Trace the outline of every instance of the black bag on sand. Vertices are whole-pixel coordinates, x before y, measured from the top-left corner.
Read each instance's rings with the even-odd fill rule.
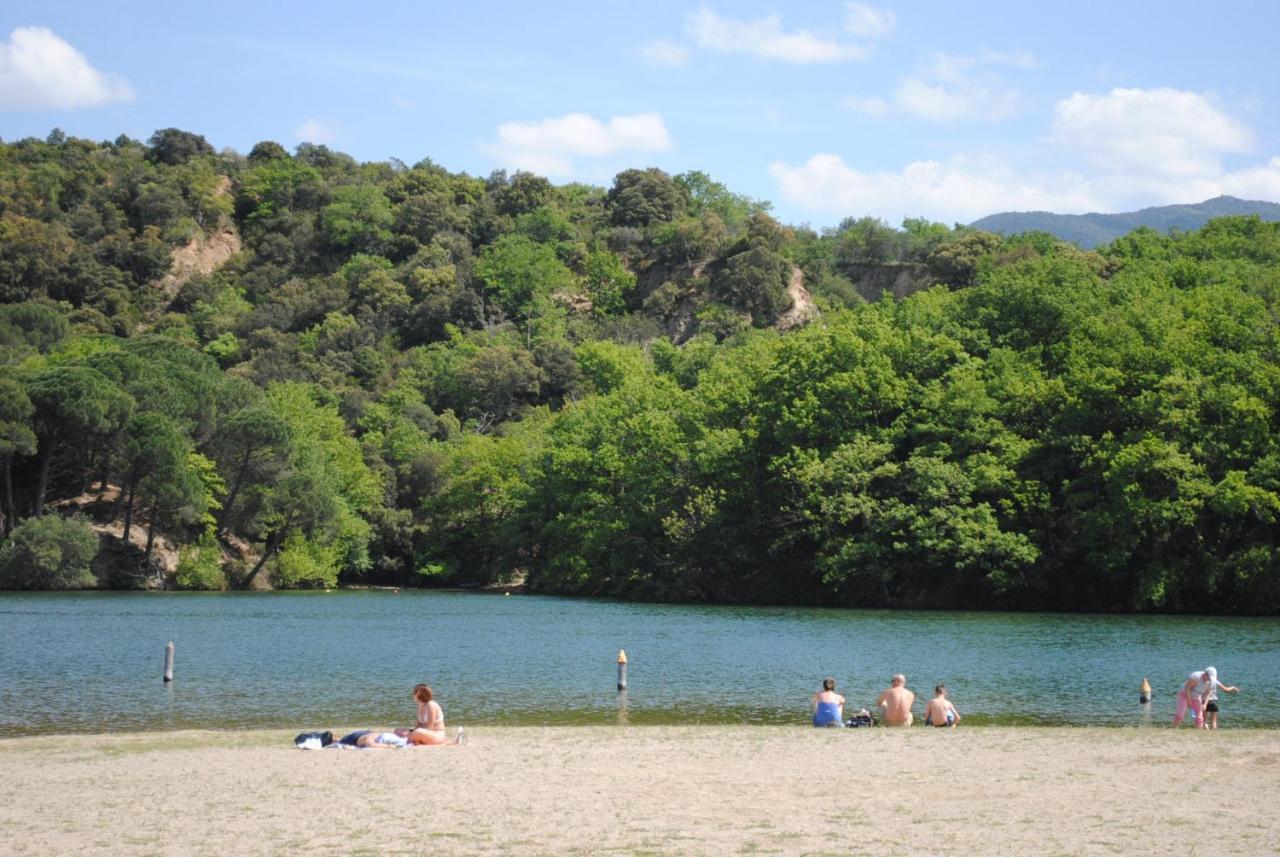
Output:
[[[324,731],[322,732],[305,732],[301,733],[295,737],[295,746],[306,749],[327,747],[334,742],[332,731]]]
[[[878,725],[876,718],[865,710],[861,710],[849,718],[846,724],[847,728],[855,728],[870,727]]]

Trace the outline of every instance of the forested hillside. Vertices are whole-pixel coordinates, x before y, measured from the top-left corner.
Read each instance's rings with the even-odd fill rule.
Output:
[[[477,585],[520,578],[534,591],[665,599],[890,605],[1267,613],[1280,612],[1280,366],[1280,224],[1229,217],[1175,238],[1142,229],[1089,253],[1038,232],[1007,237],[909,219],[899,230],[865,217],[820,232],[776,223],[764,204],[733,193],[704,174],[627,169],[607,188],[554,184],[529,173],[472,178],[432,164],[362,163],[321,146],[260,143],[246,155],[216,151],[199,135],[167,128],[148,140],[95,143],[62,136],[0,144],[0,463],[3,467],[0,585],[21,588],[164,585],[193,588],[340,584]]]
[[[972,223],[971,227],[1005,235],[1035,230],[1044,231],[1088,250],[1112,241],[1138,228],[1147,227],[1162,232],[1196,230],[1215,217],[1256,215],[1266,221],[1280,221],[1280,204],[1255,200],[1244,200],[1229,196],[1219,196],[1197,204],[1167,205],[1120,213],[1094,213],[1070,215],[1038,211],[1030,212],[1004,212],[986,216]]]

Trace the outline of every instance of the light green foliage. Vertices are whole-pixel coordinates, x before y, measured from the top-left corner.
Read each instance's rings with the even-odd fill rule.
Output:
[[[332,194],[332,201],[321,210],[321,222],[323,233],[329,242],[336,247],[345,249],[371,251],[391,236],[389,230],[394,221],[391,203],[379,187],[367,185],[350,185],[336,188]]]
[[[184,547],[180,585],[218,586],[221,551],[247,542],[260,560],[235,586],[265,571],[279,585],[486,583],[520,573],[539,591],[687,599],[990,608],[1280,612],[1279,339],[1280,227],[1252,218],[1224,218],[1186,235],[1141,230],[1089,253],[1038,232],[1006,237],[909,218],[898,228],[855,214],[830,231],[780,225],[757,203],[697,172],[623,171],[608,189],[501,172],[480,180],[433,164],[362,163],[322,146],[256,145],[247,160],[212,153],[197,134],[165,128],[146,146],[123,138],[110,145],[66,137],[0,143],[0,509],[7,529],[86,494],[123,492],[116,517]],[[178,242],[232,216],[244,250],[211,275],[191,277],[175,296],[153,286]],[[805,327],[781,333],[774,328],[798,268],[821,313]]]
[[[630,379],[641,380],[652,371],[643,351],[637,347],[620,345],[606,341],[586,342],[576,350],[576,357],[584,379],[599,393],[608,393],[619,388]]]
[[[266,219],[286,210],[298,207],[313,207],[319,199],[319,191],[322,180],[320,172],[313,167],[298,160],[289,158],[277,158],[258,163],[242,176],[239,188],[239,207],[246,215],[258,219]]]
[[[96,582],[90,571],[90,564],[98,549],[98,538],[88,526],[80,521],[50,515],[24,521],[15,528],[9,538],[0,544],[0,587],[14,589],[32,589],[41,590],[86,588],[94,586]]]
[[[287,538],[277,557],[273,578],[275,585],[286,588],[333,587],[337,585],[337,578],[342,557],[338,545],[323,546],[295,534]]]
[[[713,212],[726,228],[730,236],[736,236],[745,230],[752,217],[758,213],[767,213],[771,207],[770,202],[752,199],[744,195],[732,193],[723,183],[714,181],[706,173],[699,171],[691,171],[675,176],[675,181],[689,191],[692,213],[700,215],[704,212]]]
[[[221,566],[221,550],[215,539],[209,535],[205,535],[199,541],[181,548],[176,569],[175,584],[180,590],[207,590],[220,591],[227,588],[227,580]]]
[[[610,315],[622,311],[636,284],[636,275],[627,270],[617,256],[607,251],[598,251],[589,254],[582,264],[583,281],[592,302],[592,311],[598,315]]]
[[[507,235],[500,238],[484,250],[476,264],[476,275],[483,284],[491,301],[508,317],[520,319],[530,316],[537,299],[549,297],[557,292],[573,292],[577,285],[576,277],[557,257],[553,249],[521,235]]]
[[[546,441],[547,415],[533,414],[500,434],[487,436],[466,434],[440,446],[435,452],[437,459],[436,483],[431,493],[419,499],[427,524],[417,566],[421,574],[453,573],[463,580],[496,580],[505,578],[527,558],[529,549],[524,516],[529,498],[530,484],[536,475],[538,458]]]
[[[266,400],[267,411],[286,426],[289,440],[287,463],[273,484],[261,486],[262,502],[256,526],[264,544],[263,561],[297,538],[305,538],[319,548],[332,549],[332,566],[361,568],[368,564],[369,524],[364,516],[382,500],[382,481],[365,464],[358,443],[350,436],[335,407],[324,404],[317,390],[298,384],[278,384],[269,389]],[[307,562],[319,562],[320,555],[308,548]],[[295,571],[313,566],[304,564],[293,567]],[[300,554],[296,562],[304,563]]]

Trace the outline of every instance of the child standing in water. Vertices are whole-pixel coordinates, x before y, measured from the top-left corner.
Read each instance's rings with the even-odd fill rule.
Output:
[[[1219,711],[1217,690],[1220,689],[1227,693],[1238,693],[1238,687],[1225,685],[1218,681],[1216,668],[1210,666],[1204,671],[1207,675],[1209,688],[1205,706],[1205,729],[1216,730],[1218,727],[1218,717]]]

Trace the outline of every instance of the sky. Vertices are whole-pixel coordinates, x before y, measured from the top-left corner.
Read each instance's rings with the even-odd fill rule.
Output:
[[[108,141],[122,134],[145,141],[156,129],[174,127],[204,135],[215,147],[246,153],[260,140],[321,143],[365,160],[431,161],[482,177],[497,169],[529,169],[559,182],[581,181],[606,186],[622,168],[656,166],[674,174],[699,169],[739,193],[770,201],[783,222],[829,227],[847,216],[873,215],[897,226],[905,216],[964,223],[998,211],[1111,212],[1229,195],[1280,202],[1280,61],[1273,42],[1280,29],[1280,3],[1275,0],[1039,3],[972,0],[965,2],[576,2],[543,3],[363,2],[164,4],[7,0],[0,10],[0,138],[44,137],[55,127],[75,136]]]

